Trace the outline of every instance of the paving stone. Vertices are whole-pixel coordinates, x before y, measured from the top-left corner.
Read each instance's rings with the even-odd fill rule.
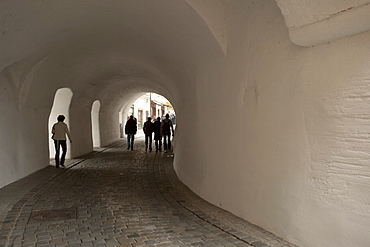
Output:
[[[33,188],[10,209],[1,223],[0,236],[0,245],[6,245],[8,239],[20,246],[167,246],[245,246],[266,247],[295,246],[229,213],[206,202],[197,196],[178,180],[172,166],[173,157],[168,157],[161,153],[146,153],[142,150],[144,145],[142,139],[138,138],[135,144],[138,148],[133,152],[126,152],[125,143],[121,141],[93,156],[83,159],[69,160],[67,168],[54,171],[43,170],[44,174],[49,174],[50,178]],[[77,208],[77,218],[73,219],[27,224],[30,215],[34,211],[60,209],[64,208]]]
[[[264,243],[258,241],[256,242],[251,243],[254,245],[252,246],[259,247],[268,247],[268,245]]]
[[[62,240],[64,241],[62,242],[67,242],[69,246],[70,245],[75,244],[80,244],[81,242],[81,240],[76,238],[66,238]]]

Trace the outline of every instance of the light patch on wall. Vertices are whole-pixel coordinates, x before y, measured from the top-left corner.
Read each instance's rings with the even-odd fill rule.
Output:
[[[62,89],[58,89],[56,93],[54,98],[54,102],[49,116],[49,124],[48,122],[49,130],[49,135],[47,136],[51,136],[52,128],[53,124],[57,122],[57,117],[60,115],[64,115],[66,118],[64,122],[69,126],[69,113],[70,105],[73,94],[72,90],[68,88],[60,88]],[[52,139],[50,138],[49,144],[50,158],[52,158],[55,156],[54,143]],[[67,152],[67,154],[66,158],[70,158],[70,152]]]
[[[99,100],[95,100],[92,106],[91,113],[92,129],[93,147],[99,147],[101,146],[100,133],[99,117],[100,109],[100,105],[101,105]]]

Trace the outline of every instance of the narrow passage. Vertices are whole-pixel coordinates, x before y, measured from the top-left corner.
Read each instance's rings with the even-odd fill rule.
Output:
[[[53,177],[32,189],[11,208],[1,226],[0,235],[1,239],[0,246],[189,246],[254,246],[258,247],[269,246],[294,246],[272,234],[204,201],[193,193],[178,180],[172,167],[173,153],[145,153],[142,138],[137,138],[134,151],[127,151],[125,142],[121,141],[87,158],[67,163],[67,167],[58,169],[51,167],[47,169],[53,169]]]

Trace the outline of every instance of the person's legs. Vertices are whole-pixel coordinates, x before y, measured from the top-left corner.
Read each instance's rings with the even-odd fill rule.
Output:
[[[134,134],[131,134],[131,149],[133,152],[134,140]]]
[[[151,153],[152,149],[152,134],[148,136],[149,138],[149,150]]]
[[[127,150],[131,149],[130,148],[130,141],[131,137],[130,139],[131,135],[129,134],[127,134],[127,146],[128,144]]]
[[[59,144],[59,140],[54,140],[55,150],[55,158],[56,168],[59,168],[59,151],[60,149]]]
[[[168,150],[171,150],[171,135],[168,135]]]
[[[167,151],[167,143],[166,136],[168,135],[163,135],[163,140],[164,150]]]
[[[159,150],[161,153],[162,149],[162,140],[160,137],[159,142]]]
[[[149,135],[145,134],[145,151],[147,151],[148,147],[148,141],[150,141],[150,151],[151,149],[151,140],[149,138],[151,137]]]
[[[67,150],[67,145],[66,140],[60,140],[59,143],[60,141],[60,145],[62,149],[62,153],[60,165],[63,167],[64,167],[65,158]]]

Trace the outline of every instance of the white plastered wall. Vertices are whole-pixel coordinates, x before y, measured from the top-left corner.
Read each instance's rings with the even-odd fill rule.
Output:
[[[10,73],[7,68],[7,70],[0,74],[0,110],[1,114],[0,121],[0,134],[1,138],[0,145],[0,180],[1,182],[0,187],[22,177],[22,175],[19,175],[20,166],[15,162],[17,159],[17,143],[15,140],[19,138],[18,135],[19,134],[18,130],[19,120],[18,109],[16,103],[16,90],[13,84],[9,80]]]
[[[198,69],[196,96],[197,107],[188,112],[188,119],[193,116],[192,127],[182,126],[192,133],[192,141],[185,138],[177,146],[181,151],[175,158],[176,169],[181,179],[194,191],[211,202],[284,238],[303,246],[368,246],[370,242],[370,206],[369,123],[370,62],[368,41],[370,37],[367,33],[308,48],[296,46],[289,40],[287,30],[279,10],[274,3],[266,1],[242,2],[231,1],[227,9],[228,51],[225,59],[211,62]]]

